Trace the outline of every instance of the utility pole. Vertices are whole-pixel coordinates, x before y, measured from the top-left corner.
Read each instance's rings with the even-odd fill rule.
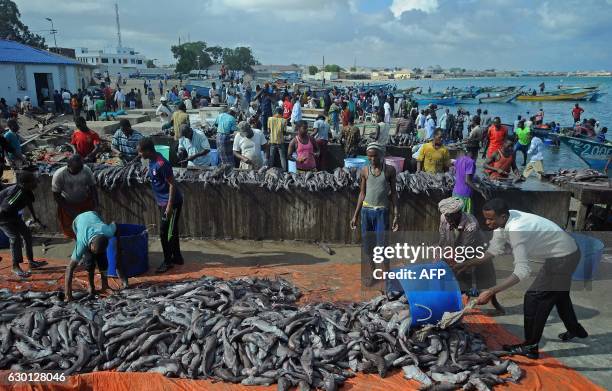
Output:
[[[54,29],[53,21],[50,17],[44,18],[51,23],[51,28],[50,32],[53,36],[54,40],[54,46],[57,50],[57,45],[56,38],[57,30]]]
[[[323,77],[322,84],[324,87],[325,83],[325,60],[323,55],[322,66],[322,73]]]
[[[118,3],[115,3],[115,4],[116,23],[118,42],[118,47],[121,48],[122,46],[122,42],[120,28],[119,14],[118,7]]]
[[[197,64],[198,74],[199,76],[200,66],[200,55],[197,55]]]

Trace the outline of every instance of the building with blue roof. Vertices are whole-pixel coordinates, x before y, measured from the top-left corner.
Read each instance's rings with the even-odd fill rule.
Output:
[[[18,98],[22,100],[27,96],[31,99],[33,106],[45,107],[45,101],[52,101],[54,90],[66,89],[74,93],[80,88],[84,89],[92,78],[93,66],[85,64],[71,58],[9,40],[0,39],[0,97],[5,98],[10,105],[15,104]]]

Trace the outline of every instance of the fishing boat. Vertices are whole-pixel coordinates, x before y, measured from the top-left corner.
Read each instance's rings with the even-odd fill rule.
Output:
[[[607,161],[612,155],[612,144],[608,143],[603,143],[590,139],[578,137],[573,137],[562,135],[557,136],[561,142],[566,145],[591,168],[601,170],[604,168]]]
[[[475,98],[479,100],[479,103],[509,103],[516,99],[520,94],[520,92],[513,92],[515,93],[497,94],[492,94],[494,95],[487,94],[487,96],[479,96]]]
[[[536,95],[519,95],[515,98],[520,101],[564,101],[581,100],[585,100],[590,91],[579,91],[581,92],[567,93],[551,93],[547,92]]]
[[[419,105],[428,105],[432,104],[437,105],[444,105],[448,106],[457,104],[457,97],[434,97],[414,95],[413,98]]]

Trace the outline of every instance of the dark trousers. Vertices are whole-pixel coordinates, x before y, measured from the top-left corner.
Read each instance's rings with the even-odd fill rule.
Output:
[[[578,321],[572,305],[569,291],[571,284],[571,277],[580,259],[580,250],[564,257],[547,259],[534,281],[524,296],[524,332],[526,345],[535,345],[539,343],[550,312],[556,307],[560,318],[568,331],[576,335],[586,332]]]
[[[0,229],[9,239],[13,265],[17,265],[23,262],[22,247],[24,241],[26,248],[26,255],[29,261],[34,259],[33,253],[31,232],[22,219],[13,220],[0,221]]]
[[[524,145],[519,142],[518,141],[515,145],[514,152],[515,150],[515,156],[518,151],[519,151],[522,153],[523,157],[523,165],[526,165],[527,156],[527,152],[529,147],[529,145]]]
[[[262,113],[261,119],[262,123],[261,122],[263,132],[267,135],[269,133],[268,128],[268,118],[272,116],[271,114],[267,113]]]
[[[96,121],[96,111],[94,110],[87,110],[86,115],[86,120],[89,121]]]
[[[319,171],[323,171],[327,169],[327,148],[328,140],[318,139],[316,140],[319,150],[319,155],[317,159],[317,168]]]
[[[180,215],[183,204],[173,205],[173,211],[171,216],[165,216],[165,207],[160,207],[161,216],[160,235],[164,258],[164,263],[179,263],[183,260],[180,249],[179,234],[179,229]]]
[[[269,156],[267,164],[270,167],[274,167],[275,158],[278,153],[280,161],[281,166],[283,171],[287,172],[287,162],[286,151],[284,145],[280,144],[270,144]]]

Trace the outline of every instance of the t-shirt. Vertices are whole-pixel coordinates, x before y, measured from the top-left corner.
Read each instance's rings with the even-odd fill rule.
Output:
[[[11,130],[9,130],[5,132],[4,137],[8,142],[11,146],[15,152],[16,153],[13,153],[9,152],[8,154],[9,158],[14,159],[16,154],[21,154],[21,150],[20,139],[18,135],[14,132]]]
[[[522,145],[529,145],[530,141],[530,130],[527,126],[523,128],[516,128],[515,130],[515,134],[516,134],[518,138],[518,142]]]
[[[95,101],[95,109],[97,113],[101,113],[105,111],[106,104],[105,100],[101,99],[99,99]]]
[[[70,258],[75,261],[79,261],[88,250],[90,244],[94,237],[99,236],[104,236],[110,239],[116,234],[117,227],[115,223],[105,224],[100,217],[97,212],[92,211],[88,211],[78,215],[73,221],[72,228],[76,237],[76,241],[74,249]]]
[[[431,173],[442,173],[449,163],[450,159],[448,151],[443,145],[438,148],[434,148],[433,141],[428,143],[424,144],[419,153],[417,160],[423,163],[423,171]]]
[[[329,138],[329,133],[330,127],[328,123],[324,120],[322,119],[321,119],[314,121],[313,128],[318,130],[317,133],[314,138],[317,140],[323,140],[327,141]]]
[[[257,129],[253,129],[253,135],[250,139],[246,137],[242,136],[242,134],[236,134],[233,145],[233,150],[238,152],[242,155],[250,159],[259,161],[261,158],[261,147],[267,143],[267,141],[265,137],[261,131]]]
[[[179,139],[179,148],[185,149],[189,157],[196,154],[200,153],[205,150],[210,150],[210,146],[207,137],[201,132],[194,129],[193,132],[192,139],[190,140],[184,136]],[[211,160],[210,153],[207,154],[199,157],[192,161],[188,161],[188,166],[211,166]]]
[[[112,147],[116,149],[122,153],[128,159],[133,159],[138,153],[137,149],[140,141],[144,136],[136,130],[132,130],[132,133],[129,137],[125,135],[122,129],[118,129],[113,136],[112,143]]]
[[[177,110],[179,111],[174,112],[172,116],[173,125],[174,131],[174,137],[177,141],[180,137],[180,126],[183,124],[189,124],[189,115],[181,110]]]
[[[284,118],[274,117],[268,117],[268,129],[270,133],[270,144],[284,144],[284,134],[286,130],[286,121]]]
[[[35,200],[33,192],[25,189],[20,185],[11,185],[0,191],[0,221],[14,220],[19,218],[19,211],[32,204]]]
[[[220,133],[225,133],[230,134],[236,130],[236,119],[231,115],[227,113],[222,113],[216,118],[217,132]]]
[[[149,169],[148,174],[156,201],[162,207],[168,205],[169,193],[169,185],[167,181],[169,178],[173,178],[173,172],[170,163],[161,154],[157,153],[155,157],[149,161]],[[182,203],[182,195],[177,186],[175,192],[174,203],[178,204]]]
[[[91,130],[87,132],[84,132],[78,129],[73,132],[71,139],[71,144],[75,146],[77,152],[81,157],[85,157],[91,153],[94,149],[96,145],[100,144],[101,140],[97,133]]]
[[[466,183],[465,179],[466,175],[475,174],[475,163],[474,159],[464,155],[459,158],[455,161],[455,169],[456,173],[455,178],[455,184],[453,190],[453,194],[463,197],[470,197],[472,194],[472,190]]]
[[[86,200],[90,193],[90,187],[95,185],[95,181],[91,169],[85,165],[78,174],[71,174],[66,165],[57,170],[52,177],[52,192],[56,193],[60,193],[62,197],[71,203],[79,203]]]

